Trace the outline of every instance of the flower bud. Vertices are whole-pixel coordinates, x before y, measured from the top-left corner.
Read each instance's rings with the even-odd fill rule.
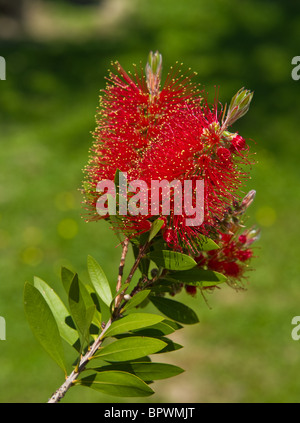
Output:
[[[234,211],[233,215],[236,217],[241,215],[245,213],[247,208],[250,206],[254,199],[256,194],[256,191],[254,190],[250,190],[243,199],[239,206],[239,204],[238,204],[234,207]]]
[[[151,51],[148,58],[148,61],[146,65],[146,80],[148,89],[151,96],[157,96],[159,93],[159,88],[161,79],[162,65],[162,55],[157,51],[154,53]]]
[[[189,295],[194,296],[196,295],[197,291],[197,287],[192,285],[186,285],[185,288],[186,291]]]
[[[223,130],[231,125],[237,120],[246,114],[249,109],[250,103],[253,96],[253,92],[241,88],[232,99],[229,106],[225,120],[223,123]]]
[[[250,230],[247,235],[247,240],[246,245],[248,246],[252,244],[253,242],[257,241],[260,237],[260,229],[255,228],[255,229]]]
[[[240,151],[241,150],[245,149],[246,144],[245,139],[241,136],[237,134],[232,140],[232,145],[233,149]]]
[[[241,234],[238,239],[240,240],[238,241],[242,244],[245,244],[247,242],[247,238],[246,235],[242,234]]]
[[[129,294],[125,294],[123,298],[124,298],[124,300],[128,301],[132,298],[131,297]]]
[[[255,197],[256,193],[256,191],[254,190],[250,190],[243,199],[241,205],[241,206],[243,209],[247,209],[253,201]]]

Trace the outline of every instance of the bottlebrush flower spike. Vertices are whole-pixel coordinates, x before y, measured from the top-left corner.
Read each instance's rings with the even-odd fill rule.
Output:
[[[253,255],[252,243],[258,240],[260,232],[258,228],[251,227],[250,229],[245,229],[243,222],[243,215],[255,197],[255,191],[251,190],[243,199],[240,204],[235,202],[225,218],[220,224],[219,238],[216,242],[220,248],[218,249],[200,253],[195,259],[199,267],[219,272],[227,276],[227,283],[236,288],[243,288],[242,281],[246,278],[245,273],[249,267],[249,262]],[[194,290],[186,291],[195,295],[196,286]]]
[[[238,192],[248,175],[244,168],[250,164],[248,147],[245,140],[239,134],[228,132],[228,126],[247,111],[253,94],[243,89],[238,92],[231,102],[226,118],[222,120],[222,108],[217,101],[210,107],[205,94],[197,84],[192,82],[192,72],[182,72],[180,66],[171,68],[164,84],[161,83],[162,59],[161,54],[151,52],[144,72],[136,68],[133,76],[125,72],[118,62],[114,63],[115,73],[111,72],[106,88],[100,101],[100,108],[97,118],[97,127],[94,133],[94,140],[89,162],[85,169],[85,180],[83,186],[86,208],[89,213],[86,220],[110,219],[110,216],[98,215],[96,206],[99,195],[97,185],[100,181],[109,179],[113,181],[117,170],[126,173],[128,184],[137,180],[144,181],[148,189],[148,197],[151,198],[151,181],[178,181],[184,186],[185,181],[191,181],[193,189],[192,200],[194,205],[197,198],[195,188],[197,180],[204,180],[204,191],[203,222],[197,226],[190,226],[185,223],[188,215],[185,209],[178,216],[174,207],[174,199],[178,197],[180,191],[171,190],[170,212],[166,219],[166,225],[160,231],[169,246],[176,250],[186,250],[195,254],[199,251],[199,234],[217,237],[219,229],[219,222],[223,220],[231,204],[239,199]],[[162,215],[161,207],[154,216],[149,206],[148,213],[133,215],[129,213],[118,219],[118,230],[132,237],[149,230],[152,220]]]

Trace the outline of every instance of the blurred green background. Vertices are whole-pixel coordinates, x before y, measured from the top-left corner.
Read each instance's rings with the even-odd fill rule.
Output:
[[[251,147],[257,158],[247,189],[257,189],[257,198],[249,210],[249,223],[262,227],[262,236],[256,247],[246,291],[238,293],[226,286],[207,297],[210,309],[198,293],[197,299],[181,295],[198,313],[201,324],[185,327],[174,338],[185,347],[159,359],[184,367],[186,372],[172,379],[155,383],[155,395],[142,402],[300,402],[300,343],[291,339],[292,317],[300,315],[299,246],[299,103],[300,83],[291,78],[291,59],[299,54],[300,24],[299,1],[217,0],[142,0],[70,1],[24,0],[22,14],[17,3],[0,0],[0,56],[6,57],[7,81],[0,81],[0,252],[0,315],[6,319],[6,341],[0,341],[0,402],[45,402],[63,380],[63,374],[35,340],[24,317],[22,299],[24,282],[36,275],[47,281],[58,293],[63,294],[59,276],[61,264],[77,270],[83,279],[87,278],[86,259],[88,253],[97,258],[114,283],[116,278],[120,252],[116,238],[105,222],[86,224],[82,218],[80,187],[83,168],[87,162],[99,93],[105,84],[105,76],[112,60],[119,60],[125,69],[132,70],[132,63],[145,63],[149,51],[158,49],[163,55],[165,77],[168,68],[177,60],[198,72],[197,79],[214,96],[215,86],[220,86],[219,99],[225,104],[243,86],[255,92],[250,112],[235,124],[234,129],[247,138],[253,139]],[[66,395],[64,402],[111,402],[120,400],[77,386]],[[13,3],[17,10],[8,10],[4,3]],[[69,363],[74,357],[68,351]]]

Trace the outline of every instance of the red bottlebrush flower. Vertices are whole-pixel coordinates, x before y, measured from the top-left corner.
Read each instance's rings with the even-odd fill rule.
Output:
[[[232,148],[235,150],[239,150],[237,151],[244,150],[246,147],[246,143],[245,139],[241,136],[240,135],[236,135],[232,140]]]
[[[223,261],[218,259],[218,257],[216,257],[209,259],[207,262],[207,266],[209,270],[217,271],[218,272],[222,273],[224,270],[223,265]]]
[[[248,250],[242,250],[238,251],[237,256],[238,260],[240,260],[242,262],[249,260],[253,255],[253,251],[250,249],[246,249]]]
[[[218,232],[218,221],[223,219],[229,206],[238,199],[238,191],[247,175],[239,166],[249,164],[246,150],[243,154],[232,154],[230,148],[234,145],[236,150],[242,149],[240,136],[231,134],[227,131],[228,123],[237,118],[236,112],[241,98],[244,102],[239,113],[244,112],[246,100],[251,97],[248,92],[241,91],[234,101],[233,114],[221,121],[222,107],[218,110],[217,100],[211,108],[201,90],[191,80],[191,75],[181,73],[180,69],[172,69],[167,78],[165,83],[161,88],[161,56],[156,53],[151,55],[146,68],[146,75],[141,71],[135,70],[134,76],[129,76],[118,63],[113,64],[117,73],[111,73],[101,101],[90,159],[85,169],[85,178],[84,187],[86,208],[90,212],[86,220],[98,220],[105,217],[97,213],[97,201],[100,195],[97,191],[98,182],[108,179],[113,181],[116,171],[126,172],[128,183],[137,180],[144,181],[148,188],[148,195],[150,199],[152,181],[179,181],[183,187],[186,181],[191,181],[193,189],[192,200],[194,206],[197,199],[195,188],[197,180],[204,180],[204,202],[202,223],[193,226],[186,223],[187,218],[193,218],[183,207],[181,214],[176,213],[174,204],[180,193],[174,191],[171,195],[169,212],[166,224],[167,230],[163,228],[164,239],[170,247],[176,250],[187,250],[195,254],[201,250],[197,237],[201,234],[212,236]],[[147,214],[124,215],[118,221],[118,230],[134,236],[148,230],[149,222],[154,216],[149,207]],[[156,215],[163,215],[160,208]]]
[[[175,234],[173,229],[168,229],[163,233],[163,237],[166,242],[170,245],[174,243],[176,240],[176,234]]]
[[[242,234],[243,235],[240,235],[238,239],[241,244],[245,244],[247,242],[247,238],[246,235]]]
[[[241,274],[241,269],[239,265],[235,262],[224,262],[222,267],[223,267],[225,275],[234,278],[239,278],[239,277]]]
[[[217,154],[218,156],[221,160],[226,162],[227,161],[231,158],[231,153],[227,148],[221,147],[217,149]]]
[[[185,289],[188,294],[194,296],[196,295],[197,291],[197,287],[195,286],[189,285],[185,285]]]
[[[253,249],[248,247],[259,238],[259,230],[253,228],[245,229],[240,234],[241,228],[245,228],[242,221],[242,216],[245,212],[247,208],[252,202],[256,192],[252,190],[245,196],[240,204],[235,202],[229,210],[227,215],[223,221],[219,222],[220,226],[224,231],[219,233],[218,240],[215,240],[219,248],[213,250],[202,252],[195,259],[199,267],[219,272],[227,276],[229,284],[233,284],[236,288],[238,283],[244,278],[244,274],[247,269],[246,263],[253,257]]]
[[[221,233],[221,240],[225,243],[229,243],[232,238],[232,235],[231,235],[227,233]]]

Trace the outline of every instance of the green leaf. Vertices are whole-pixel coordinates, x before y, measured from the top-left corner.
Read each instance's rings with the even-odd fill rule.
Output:
[[[167,298],[161,297],[151,296],[150,299],[152,303],[156,306],[158,310],[168,317],[178,322],[185,324],[194,324],[200,322],[195,312],[190,308],[184,304],[180,302],[172,300]]]
[[[168,250],[163,250],[159,251],[155,250],[147,254],[148,257],[159,266],[169,270],[186,270],[192,268],[197,264],[193,258],[185,254]]]
[[[38,277],[34,277],[34,287],[37,288],[44,298],[50,308],[58,326],[59,331],[62,338],[72,346],[75,344],[78,339],[78,334],[76,330],[67,323],[71,318],[70,313],[67,309],[64,304],[52,288],[50,288],[48,284]]]
[[[167,344],[165,348],[160,351],[159,350],[159,354],[164,353],[175,351],[180,349],[184,347],[183,346],[173,341],[166,337],[161,337],[160,339],[164,341]]]
[[[92,283],[97,293],[104,303],[109,307],[112,301],[112,295],[110,286],[104,272],[101,267],[93,257],[88,256],[88,270],[90,277]]]
[[[167,293],[171,294],[174,290],[173,284],[174,286],[174,281],[171,280],[159,279],[152,288],[151,291],[152,294],[156,295],[160,296],[159,295]]]
[[[148,241],[149,242],[155,237],[160,230],[164,224],[165,223],[163,219],[162,218],[158,218],[153,222],[151,227],[149,236]]]
[[[37,288],[27,282],[24,288],[24,301],[25,315],[34,334],[43,347],[57,364],[63,369],[66,375],[66,370],[64,352],[58,326],[49,306],[43,296]]]
[[[65,267],[62,267],[61,270],[61,279],[65,290],[68,295],[70,288],[70,287],[75,274],[74,272],[70,270]]]
[[[158,351],[158,354],[160,354],[177,350],[178,350],[184,347],[183,346],[179,344],[174,342],[168,338],[164,336],[154,336],[154,335],[150,337],[161,339],[159,340],[164,341],[166,345],[162,350]],[[133,337],[137,335],[141,336],[145,336],[146,335],[138,333],[132,332],[130,333],[123,334],[115,336],[117,339],[121,339]],[[146,361],[145,358],[146,357],[142,357],[141,356],[140,361]],[[147,335],[146,336],[151,336],[149,335],[151,334]]]
[[[105,371],[107,372],[96,373],[78,380],[77,384],[89,387],[103,393],[110,395],[122,397],[144,397],[152,395],[154,392],[146,383],[136,376],[132,374],[124,372],[118,371]]]
[[[151,362],[149,363],[132,363],[133,370],[135,375],[139,377],[144,381],[155,380],[160,380],[176,376],[185,371],[177,366],[165,363],[157,363]]]
[[[102,322],[102,318],[101,309],[98,297],[94,290],[94,288],[89,285],[84,285],[90,297],[92,302],[95,306],[95,313],[93,318],[93,322],[98,328],[101,327]]]
[[[163,322],[168,325],[175,330],[178,330],[183,328],[183,326],[177,322],[168,320],[164,320]]]
[[[97,295],[94,289],[89,285],[84,284],[79,280],[80,287],[85,299],[85,301],[88,306],[92,306],[92,304],[95,304],[96,308],[93,320],[94,326],[101,326],[101,310]],[[70,287],[76,273],[62,266],[61,273],[61,279],[65,289],[68,296],[69,294]]]
[[[78,275],[76,273],[71,284],[69,294],[69,303],[71,314],[78,329],[81,334],[81,345],[83,350],[83,345],[85,341],[88,342],[89,332],[90,326],[92,322],[96,307],[95,304],[93,304],[91,299],[83,284],[82,285],[78,279]]]
[[[220,248],[213,240],[208,237],[203,235],[199,235],[197,238],[198,244],[201,249],[201,251],[209,251]]]
[[[133,296],[125,305],[122,310],[122,312],[127,311],[130,309],[137,307],[140,304],[147,298],[151,291],[152,290],[142,290]]]
[[[149,362],[129,362],[127,363],[122,363],[112,364],[96,368],[89,369],[97,372],[110,371],[110,370],[117,371],[122,371],[133,374],[145,381],[166,379],[180,374],[185,371],[179,367],[170,364]]]
[[[118,216],[112,214],[109,216],[109,220],[115,233],[117,237],[120,242],[123,242],[123,235],[120,229],[121,226],[122,228],[122,219]]]
[[[156,353],[166,347],[166,343],[156,338],[143,337],[135,336],[119,339],[108,345],[100,349],[95,358],[101,358],[102,360],[115,362],[116,361],[127,361],[132,360],[152,354]]]
[[[176,280],[177,281],[198,286],[207,286],[219,284],[225,282],[227,279],[227,277],[220,273],[215,271],[202,269],[198,267],[185,271],[182,271],[173,273],[169,273],[166,277],[166,279]],[[197,285],[196,284],[197,282],[202,283]]]
[[[149,326],[154,325],[164,320],[164,317],[158,315],[146,313],[133,313],[113,322],[111,325],[103,335],[103,338],[109,336],[113,336],[136,329],[138,329]]]
[[[138,335],[140,336],[144,336],[157,337],[171,334],[172,333],[177,329],[179,329],[183,327],[175,322],[172,322],[168,320],[163,320],[155,325],[137,330],[134,330],[133,333]],[[173,323],[178,326],[174,327]]]

